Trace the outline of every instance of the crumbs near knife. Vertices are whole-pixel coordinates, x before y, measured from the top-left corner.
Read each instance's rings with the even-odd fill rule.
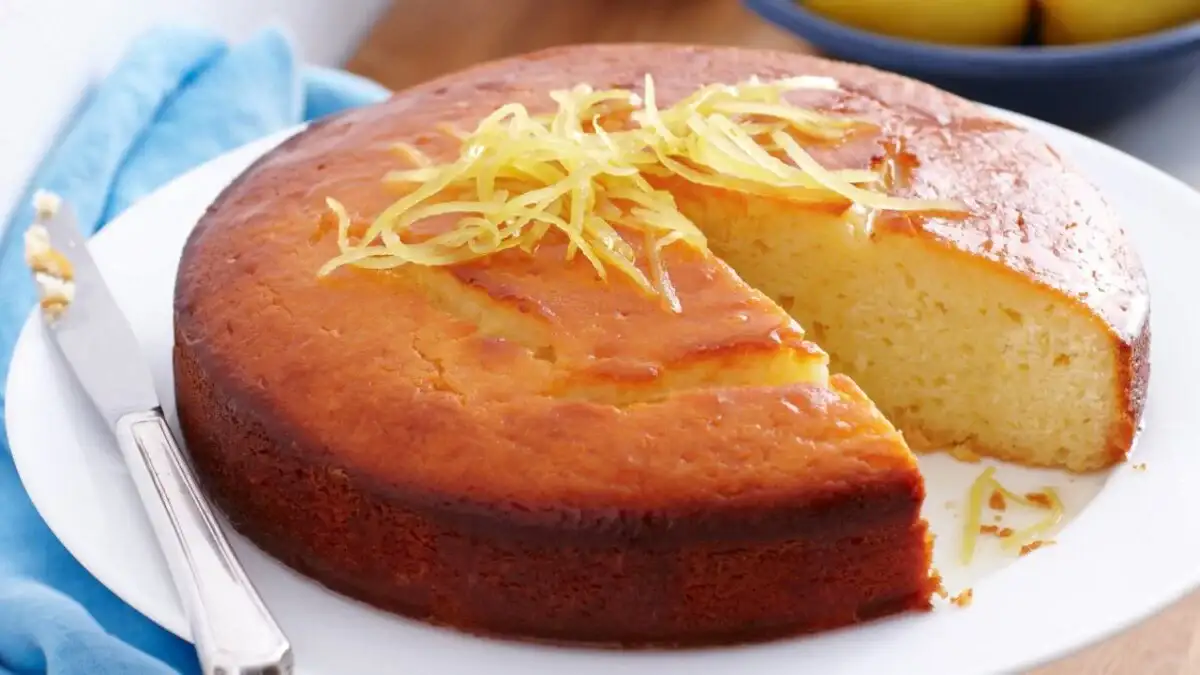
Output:
[[[32,272],[39,299],[39,303],[43,316],[49,320],[58,319],[66,310],[75,297],[74,269],[69,259],[52,246],[50,232],[42,222],[56,216],[61,206],[61,199],[56,195],[39,190],[34,197],[36,220],[26,231],[24,239],[26,264]]]

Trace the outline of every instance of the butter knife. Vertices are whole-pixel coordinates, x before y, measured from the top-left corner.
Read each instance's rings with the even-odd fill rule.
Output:
[[[135,335],[111,295],[87,249],[71,208],[54,195],[40,191],[35,198],[36,217],[25,237],[26,262],[33,273],[44,325],[77,379],[115,435],[168,567],[187,617],[204,675],[291,675],[293,668],[292,648],[234,554],[167,423]]]

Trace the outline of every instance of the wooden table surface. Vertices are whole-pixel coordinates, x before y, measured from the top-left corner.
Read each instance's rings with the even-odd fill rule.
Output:
[[[755,17],[735,0],[401,0],[373,29],[349,64],[350,69],[397,89],[485,60],[558,45],[586,42],[646,41],[744,45],[809,52],[805,44]],[[1132,630],[1036,671],[1031,675],[1169,675],[1200,674],[1200,594],[1196,594]]]

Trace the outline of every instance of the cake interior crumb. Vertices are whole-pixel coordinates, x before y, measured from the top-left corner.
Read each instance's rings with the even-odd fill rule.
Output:
[[[943,578],[936,568],[931,568],[930,578],[934,583],[933,594],[943,599],[947,599],[950,596],[945,588]]]
[[[52,246],[49,230],[40,222],[35,222],[26,231],[24,239],[24,256],[26,264],[33,274],[39,298],[39,305],[47,319],[58,319],[75,298],[74,268],[68,258]],[[61,198],[51,193],[39,190],[34,197],[34,207],[39,221],[54,217],[61,207]]]
[[[994,490],[989,499],[989,507],[997,511],[1002,511],[1006,510],[1006,502],[1003,493],[999,490]]]
[[[971,605],[973,598],[973,589],[967,588],[949,600],[950,602],[956,606],[964,608]]]
[[[983,525],[980,529],[980,534],[992,534],[1001,538],[1006,538],[1012,536],[1015,531],[1009,527],[1002,527],[995,525]]]
[[[1043,547],[1054,545],[1056,542],[1053,540],[1036,540],[1021,547],[1019,556],[1024,556]]]
[[[55,216],[61,207],[62,200],[58,195],[44,190],[39,190],[34,193],[33,202],[34,208],[38,218],[42,219],[51,218]]]

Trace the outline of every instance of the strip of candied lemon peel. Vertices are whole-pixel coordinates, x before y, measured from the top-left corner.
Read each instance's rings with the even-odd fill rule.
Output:
[[[963,564],[968,565],[972,562],[979,535],[983,509],[987,497],[994,482],[993,476],[995,471],[995,467],[988,467],[976,478],[969,489],[966,513],[964,519],[963,539],[962,543],[961,556]]]
[[[454,161],[438,164],[414,146],[400,142],[393,147],[413,168],[386,173],[384,182],[403,193],[357,236],[351,236],[351,219],[345,208],[332,197],[326,203],[338,222],[338,254],[318,271],[322,277],[346,265],[370,269],[387,269],[409,264],[443,266],[472,261],[512,249],[533,252],[552,229],[566,237],[566,258],[584,257],[602,280],[615,270],[674,311],[681,310],[662,252],[676,243],[707,252],[707,241],[699,229],[679,211],[671,194],[653,186],[648,177],[675,176],[694,183],[749,193],[783,195],[803,203],[854,204],[873,209],[916,212],[962,212],[956,202],[895,197],[863,186],[879,186],[879,174],[869,170],[827,170],[794,139],[805,138],[826,142],[841,139],[870,123],[811,110],[785,102],[785,93],[800,89],[837,89],[837,83],[829,78],[801,76],[768,81],[753,78],[737,85],[714,84],[700,88],[671,106],[660,108],[654,79],[646,75],[643,95],[622,89],[595,90],[586,84],[550,93],[557,112],[535,116],[515,102],[500,106],[467,134],[448,126],[439,129],[461,140],[461,152]],[[436,217],[451,217],[453,224],[447,231],[417,236],[413,225]]]

